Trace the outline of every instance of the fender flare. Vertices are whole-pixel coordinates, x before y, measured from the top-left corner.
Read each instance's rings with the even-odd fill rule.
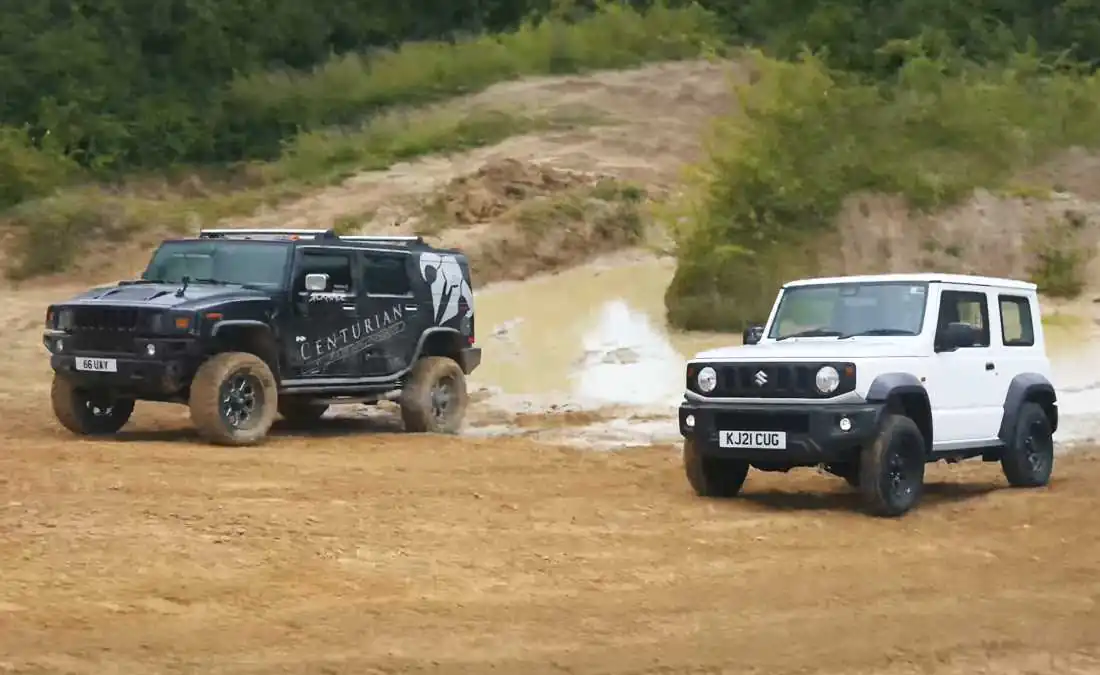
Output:
[[[876,377],[869,388],[865,398],[869,401],[880,402],[886,402],[892,395],[905,394],[918,394],[928,401],[927,390],[916,376],[910,373],[897,372],[880,374]]]
[[[869,388],[865,398],[869,402],[885,404],[896,397],[903,397],[917,396],[923,404],[923,410],[919,419],[914,419],[924,436],[926,451],[931,452],[933,441],[933,422],[930,401],[927,390],[918,378],[911,373],[896,372],[880,374],[876,377]]]
[[[272,328],[267,323],[257,320],[231,319],[229,320],[222,320],[215,323],[211,329],[210,336],[215,337],[222,328],[239,327],[246,327],[261,328],[267,331],[273,335]]]
[[[1013,378],[1008,388],[1003,406],[1003,414],[998,436],[1002,442],[1007,444],[1011,440],[1018,418],[1021,406],[1028,401],[1048,402],[1053,410],[1050,421],[1052,432],[1058,430],[1057,397],[1053,384],[1043,375],[1036,373],[1020,373]]]

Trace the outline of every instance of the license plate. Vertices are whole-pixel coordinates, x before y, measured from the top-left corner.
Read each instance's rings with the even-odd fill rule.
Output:
[[[117,373],[117,360],[113,359],[84,357],[77,357],[75,363],[76,370],[91,372],[100,372]]]
[[[725,448],[738,448],[771,449],[782,450],[786,449],[786,432],[772,431],[719,431],[719,446]]]

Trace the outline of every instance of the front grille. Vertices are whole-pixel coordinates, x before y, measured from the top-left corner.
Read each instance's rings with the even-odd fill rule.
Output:
[[[152,316],[156,310],[113,307],[77,307],[70,309],[73,313],[72,330],[81,332],[138,333],[150,330]]]
[[[124,353],[132,352],[135,348],[135,337],[152,334],[153,318],[158,311],[154,309],[115,307],[73,307],[64,309],[72,313],[72,317],[65,327],[70,334],[68,349],[79,352]]]
[[[853,364],[837,362],[814,362],[784,363],[766,362],[760,363],[712,364],[717,374],[717,385],[714,391],[704,394],[709,397],[740,398],[788,398],[815,399],[828,398],[852,391],[855,387],[854,369],[846,372]],[[840,383],[837,390],[827,395],[817,391],[815,380],[817,371],[824,365],[834,366],[840,375]],[[699,392],[695,375],[704,364],[698,364],[688,370],[688,389]]]
[[[773,412],[765,411],[732,411],[716,413],[714,418],[715,430],[760,431],[784,431],[792,433],[809,433],[809,415],[805,413],[778,411]]]

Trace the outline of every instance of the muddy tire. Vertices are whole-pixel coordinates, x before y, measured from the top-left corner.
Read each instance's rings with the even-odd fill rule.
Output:
[[[683,462],[685,473],[689,483],[696,494],[701,497],[730,498],[735,497],[740,491],[746,479],[750,464],[746,461],[707,457],[703,456],[698,450],[694,439],[684,439],[683,448]]]
[[[281,397],[278,402],[278,412],[290,426],[297,428],[309,427],[319,422],[324,413],[329,409],[329,405],[321,403],[314,403],[306,399],[290,397]]]
[[[189,403],[191,420],[199,434],[206,441],[217,445],[234,446],[254,445],[263,441],[275,418],[278,407],[277,386],[271,370],[263,360],[251,353],[227,352],[213,356],[201,365],[192,382]]]
[[[882,517],[899,517],[918,505],[923,494],[925,462],[925,441],[916,423],[905,415],[891,414],[886,417],[875,441],[863,449],[860,464],[859,487],[865,507],[870,514]]]
[[[109,435],[118,432],[128,421],[134,409],[134,400],[125,398],[113,398],[101,392],[76,387],[73,383],[62,376],[55,374],[51,389],[51,401],[54,414],[63,427],[73,433],[81,435]]]
[[[468,403],[465,375],[456,360],[445,357],[432,356],[420,359],[414,367],[408,381],[402,392],[400,402],[402,419],[406,432],[455,433],[461,428]]]
[[[1021,406],[1015,429],[1010,442],[1002,454],[1001,463],[1003,472],[1010,485],[1014,487],[1041,487],[1048,484],[1053,470],[1054,458],[1052,433],[1050,421],[1042,407],[1036,403],[1028,402]]]

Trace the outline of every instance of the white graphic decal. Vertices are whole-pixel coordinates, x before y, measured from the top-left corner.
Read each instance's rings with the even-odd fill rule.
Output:
[[[319,372],[329,365],[356,355],[377,344],[393,337],[405,329],[402,306],[396,305],[388,309],[339,329],[318,340],[300,342],[298,346],[298,354],[301,361],[305,366],[305,374],[311,374]]]
[[[445,323],[459,314],[459,299],[465,300],[467,309],[463,318],[470,319],[473,314],[473,298],[470,286],[463,277],[461,268],[456,258],[452,255],[442,255],[435,253],[423,253],[420,259],[420,269],[423,279],[430,284],[433,302],[433,313],[437,326]],[[435,269],[435,280],[428,280],[428,269]]]

